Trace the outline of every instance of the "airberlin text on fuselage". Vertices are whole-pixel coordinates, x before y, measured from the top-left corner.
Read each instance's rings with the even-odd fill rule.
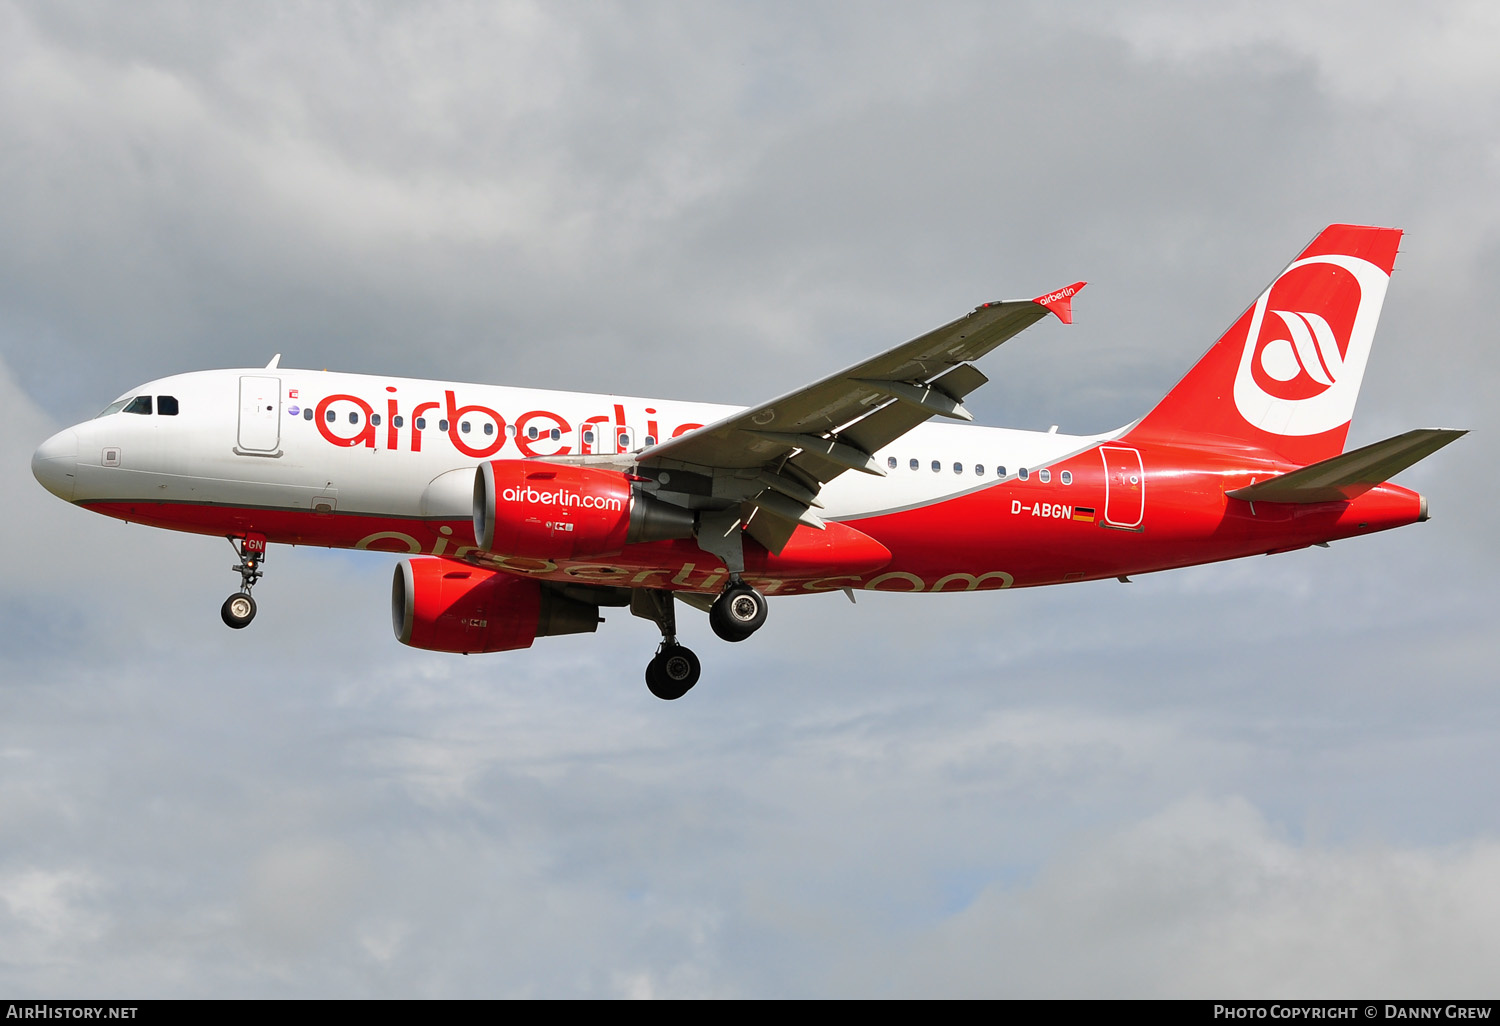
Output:
[[[422,451],[424,431],[417,427],[417,421],[430,415],[437,416],[446,424],[445,434],[456,450],[469,457],[485,458],[496,454],[512,439],[524,457],[542,457],[572,454],[570,434],[576,427],[560,414],[543,410],[526,411],[509,423],[497,410],[478,404],[460,405],[454,390],[444,390],[444,403],[430,400],[418,403],[407,412],[402,410],[394,386],[388,386],[384,424],[377,423],[377,412],[373,404],[358,396],[344,393],[327,395],[315,404],[313,420],[320,435],[332,445],[343,447],[362,446],[392,450]],[[617,440],[628,428],[624,404],[614,403],[612,413],[587,417],[576,426],[579,430],[594,429],[594,444],[580,442],[581,451],[596,453],[623,451]],[[338,418],[328,419],[329,407],[340,402],[354,405],[362,414],[348,427],[356,430],[351,435],[340,434]],[[486,417],[493,425],[493,436],[485,436],[484,444],[472,444],[465,437],[466,417]],[[663,439],[653,408],[646,408],[645,435]],[[676,425],[669,437],[675,437],[703,425],[695,423]],[[529,437],[529,428],[538,426],[538,437]],[[507,435],[507,424],[513,424],[513,435]],[[558,439],[551,438],[552,430],[558,431]]]

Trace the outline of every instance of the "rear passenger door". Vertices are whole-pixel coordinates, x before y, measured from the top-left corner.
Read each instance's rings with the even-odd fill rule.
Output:
[[[1100,451],[1105,467],[1106,494],[1104,516],[1104,526],[1138,531],[1143,529],[1144,502],[1144,474],[1140,453],[1136,448],[1101,446]]]

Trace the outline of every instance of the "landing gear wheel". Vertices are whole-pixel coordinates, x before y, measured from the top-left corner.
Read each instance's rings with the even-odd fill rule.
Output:
[[[727,587],[710,608],[709,621],[713,630],[721,639],[731,642],[739,642],[749,637],[765,623],[768,612],[768,601],[758,591],[742,583],[737,583]]]
[[[237,593],[226,599],[221,608],[221,617],[226,625],[235,629],[241,629],[249,625],[256,613],[256,605],[253,599],[249,594]]]
[[[653,695],[662,700],[675,700],[681,697],[697,683],[701,672],[701,665],[695,654],[684,646],[664,642],[646,668],[645,677],[649,689]]]

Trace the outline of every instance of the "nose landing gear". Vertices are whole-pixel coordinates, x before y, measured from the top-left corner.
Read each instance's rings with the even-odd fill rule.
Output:
[[[256,605],[250,594],[236,593],[227,598],[221,608],[221,617],[226,625],[232,628],[241,629],[248,625],[254,618],[256,611]]]
[[[241,575],[241,589],[227,598],[221,607],[221,618],[226,625],[234,629],[241,629],[249,625],[256,613],[256,605],[250,593],[255,583],[264,574],[260,568],[265,559],[266,543],[264,536],[251,534],[241,538],[238,543],[232,537],[228,540],[235,548],[240,560],[232,569]]]

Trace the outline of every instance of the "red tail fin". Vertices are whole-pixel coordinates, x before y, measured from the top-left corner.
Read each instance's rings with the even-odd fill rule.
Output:
[[[1219,442],[1265,450],[1298,464],[1309,464],[1341,453],[1402,232],[1396,229],[1334,225],[1320,233],[1151,412],[1127,436],[1130,440],[1181,443]]]

